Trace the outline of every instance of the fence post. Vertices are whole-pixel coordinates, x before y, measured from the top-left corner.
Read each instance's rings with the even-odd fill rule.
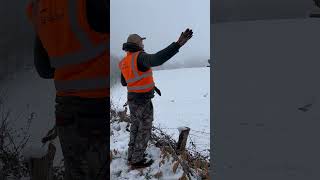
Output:
[[[31,176],[31,180],[53,180],[53,160],[55,155],[56,149],[56,147],[51,143],[50,142],[48,149],[48,151],[46,155],[40,158],[31,158],[29,161]]]
[[[190,130],[190,128],[188,127],[180,127],[182,128],[178,128],[180,132],[179,137],[179,138],[177,145],[177,149],[176,147],[177,154],[181,154],[185,149],[188,137]]]

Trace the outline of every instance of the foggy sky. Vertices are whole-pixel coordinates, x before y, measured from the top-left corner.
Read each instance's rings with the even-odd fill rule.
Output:
[[[18,69],[30,64],[33,62],[30,57],[32,54],[33,35],[31,23],[28,22],[26,14],[26,7],[28,0],[12,0],[10,1],[3,1],[0,7],[0,19],[1,25],[0,32],[0,76],[3,76],[11,72],[14,72]]]
[[[174,62],[189,60],[196,61],[199,59],[209,59],[210,55],[210,0],[163,0],[159,1],[153,0],[138,0],[134,1],[130,0],[111,0],[111,53],[119,56],[123,56],[125,52],[122,49],[122,45],[126,40],[129,34],[136,33],[147,38],[144,42],[145,46],[145,51],[148,53],[155,53],[164,48],[173,42],[177,41],[182,31],[183,31],[187,28],[192,28],[194,32],[194,36],[185,46],[181,48],[179,53],[169,61]]]
[[[256,20],[271,19],[294,18],[304,18],[312,8],[314,4],[312,0],[213,0],[211,6],[212,4],[212,10],[211,19],[212,23],[221,22],[235,21],[244,20]]]

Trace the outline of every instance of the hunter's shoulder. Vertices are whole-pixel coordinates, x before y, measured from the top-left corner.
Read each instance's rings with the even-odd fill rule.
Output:
[[[148,53],[144,51],[141,51],[136,53],[139,53],[137,58],[140,59],[140,58],[143,59],[148,56],[150,56],[150,54],[148,54]]]

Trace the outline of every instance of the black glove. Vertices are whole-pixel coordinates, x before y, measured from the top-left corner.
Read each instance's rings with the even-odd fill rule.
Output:
[[[177,42],[180,46],[183,46],[187,41],[191,39],[193,35],[193,31],[192,30],[188,28],[189,29],[187,29],[183,32],[181,34]]]

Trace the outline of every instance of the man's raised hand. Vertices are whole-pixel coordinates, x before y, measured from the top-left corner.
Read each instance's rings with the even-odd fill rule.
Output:
[[[183,46],[188,40],[192,38],[193,34],[193,31],[191,29],[187,28],[184,32],[182,32],[177,42],[180,46]]]

